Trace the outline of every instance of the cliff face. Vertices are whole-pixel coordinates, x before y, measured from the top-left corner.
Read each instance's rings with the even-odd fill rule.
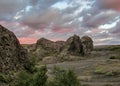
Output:
[[[27,66],[29,63],[29,61],[27,57],[27,52],[20,44],[18,40],[14,34],[13,32],[12,32],[0,25],[0,72],[4,73],[8,73],[10,71],[16,71],[20,69],[24,69],[28,67]]]

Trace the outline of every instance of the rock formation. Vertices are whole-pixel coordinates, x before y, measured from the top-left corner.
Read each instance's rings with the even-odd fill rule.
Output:
[[[93,48],[93,42],[91,38],[87,36],[83,36],[80,40],[80,37],[77,35],[73,35],[75,36],[72,36],[65,41],[60,41],[54,42],[44,38],[39,39],[36,44],[36,48],[34,52],[35,55],[36,53],[37,57],[42,57],[42,58],[47,56],[56,55],[56,54],[59,55],[64,55],[62,56],[71,55],[86,55],[90,54]]]
[[[79,36],[75,35],[67,39],[66,44],[63,51],[65,52],[67,52],[67,54],[78,55],[80,55],[82,51],[82,46],[81,41]],[[64,50],[65,50],[66,51],[64,51]]]
[[[59,52],[61,47],[66,43],[63,41],[58,41],[54,42],[44,38],[42,38],[38,40],[36,45],[36,49],[37,47],[41,47],[47,50],[59,51],[57,52]]]
[[[20,69],[26,69],[28,67],[29,61],[27,57],[27,53],[25,49],[21,46],[18,40],[14,34],[13,32],[12,32],[0,25],[0,72],[3,73],[9,73],[9,71],[16,71]]]
[[[41,59],[46,56],[57,54],[59,51],[60,53],[60,51],[62,47],[65,43],[64,41],[58,41],[54,42],[44,38],[42,38],[37,41],[35,50],[32,52],[36,55],[37,55],[38,58]]]
[[[93,40],[88,36],[83,36],[81,39],[82,44],[83,48],[83,54],[86,55],[90,54],[93,49]]]

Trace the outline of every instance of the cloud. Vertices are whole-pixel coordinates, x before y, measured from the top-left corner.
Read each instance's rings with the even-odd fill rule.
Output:
[[[0,5],[0,24],[1,24],[6,27],[10,30],[14,32],[19,39],[21,43],[31,43],[36,42],[36,40],[42,37],[44,37],[55,41],[58,40],[66,40],[66,39],[74,34],[81,35],[79,36],[87,35],[91,36],[94,40],[95,42],[93,43],[98,44],[109,44],[116,43],[114,42],[120,43],[120,41],[118,41],[120,34],[119,24],[120,24],[119,20],[120,12],[119,7],[120,1],[118,0],[8,0],[1,0]],[[114,26],[109,26],[112,24]]]
[[[32,29],[27,26],[21,24],[17,22],[12,22],[0,21],[0,25],[1,24],[7,28],[11,31],[13,31],[16,35],[18,37],[29,37],[29,35],[31,35],[35,33],[35,30]]]
[[[34,38],[23,37],[19,38],[18,38],[20,42],[20,43],[25,44],[27,43],[28,44],[36,43],[38,41],[36,40],[38,39]]]
[[[58,17],[59,13],[59,11],[55,9],[50,9],[46,11],[42,13],[41,13],[38,11],[36,11],[32,10],[24,15],[20,21],[21,23],[27,25],[32,28],[37,29],[43,29],[47,27],[47,25],[48,27],[50,23],[51,25],[52,21],[54,21],[55,18]]]
[[[11,20],[12,18],[16,13],[17,12],[23,9],[23,7],[24,9],[27,4],[27,0],[0,0],[0,20]]]
[[[97,0],[97,6],[98,4],[100,8],[106,9],[110,9],[120,11],[120,0]]]
[[[117,21],[117,25],[114,27],[108,32],[112,33],[110,34],[118,38],[120,37],[120,18],[118,23]]]
[[[65,33],[68,33],[73,32],[74,29],[73,28],[65,27],[60,27],[56,26],[51,30],[54,32],[59,33],[63,33],[61,34]]]
[[[91,14],[86,17],[87,16],[84,17],[83,26],[87,27],[96,28],[100,26],[101,25],[108,23],[113,20],[114,20],[115,17],[119,15],[120,15],[120,14],[115,12],[115,11],[108,10],[106,11],[102,11],[99,13],[93,15],[95,16],[91,15]]]

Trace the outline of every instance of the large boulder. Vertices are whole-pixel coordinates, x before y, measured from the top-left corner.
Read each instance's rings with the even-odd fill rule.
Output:
[[[88,36],[83,36],[81,39],[82,44],[83,48],[83,54],[85,55],[89,55],[93,49],[93,42],[92,38],[91,38]]]
[[[27,57],[27,52],[20,44],[18,40],[14,34],[14,33],[10,31],[4,27],[0,25],[0,72],[3,73],[9,73],[11,71],[17,71],[21,69],[26,69],[28,67],[29,61]]]
[[[78,35],[75,35],[67,39],[66,44],[64,47],[63,53],[64,52],[65,53],[66,51],[66,54],[76,55],[80,55],[82,52],[82,46],[80,38]]]

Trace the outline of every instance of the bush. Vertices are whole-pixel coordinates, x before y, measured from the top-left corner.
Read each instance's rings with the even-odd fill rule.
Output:
[[[41,67],[38,71],[33,77],[32,82],[30,86],[46,86],[47,78],[46,71],[47,73],[47,68],[48,67],[45,66]]]
[[[36,68],[35,65],[37,64],[36,55],[31,52],[29,54],[29,64],[27,66],[27,71],[31,73],[36,72]]]
[[[41,68],[37,70],[38,71],[32,74],[28,72],[24,71],[23,71],[19,73],[17,78],[16,79],[11,85],[12,86],[45,86],[47,79],[47,75],[46,74],[47,70],[46,66],[45,66],[41,67]]]
[[[8,83],[12,81],[12,76],[9,74],[7,75],[0,73],[0,83]]]
[[[73,71],[71,70],[63,70],[59,68],[55,67],[54,70],[55,77],[53,81],[49,83],[49,86],[81,86],[78,79],[77,78],[77,77]]]
[[[30,81],[31,79],[30,74],[25,71],[21,71],[18,75],[16,79],[17,80],[13,80],[15,81],[10,85],[13,86],[30,86]]]
[[[0,83],[5,82],[5,79],[3,74],[0,74]]]

